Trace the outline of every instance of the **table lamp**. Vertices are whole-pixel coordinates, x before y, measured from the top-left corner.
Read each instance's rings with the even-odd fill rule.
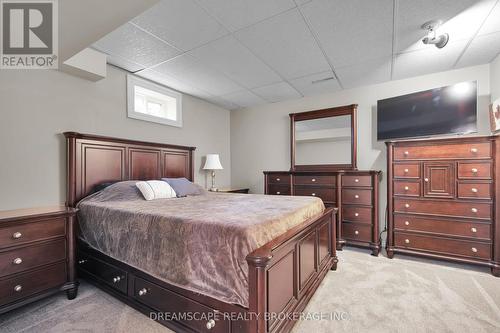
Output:
[[[212,182],[212,186],[209,191],[217,191],[217,189],[215,186],[215,170],[219,170],[223,169],[223,168],[220,162],[219,155],[217,154],[207,154],[205,164],[203,168],[205,170],[211,170]]]

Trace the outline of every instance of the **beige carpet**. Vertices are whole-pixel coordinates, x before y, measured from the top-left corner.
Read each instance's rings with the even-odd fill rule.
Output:
[[[338,332],[475,332],[500,332],[500,279],[490,275],[488,270],[482,270],[456,265],[445,265],[435,262],[418,260],[397,255],[392,261],[382,256],[377,258],[370,256],[367,251],[347,249],[339,253],[340,262],[338,271],[329,273],[307,307],[304,319],[295,325],[293,333]],[[168,332],[170,331],[103,292],[84,282],[77,300],[69,301],[61,294],[0,316],[0,332],[136,332],[145,333]]]

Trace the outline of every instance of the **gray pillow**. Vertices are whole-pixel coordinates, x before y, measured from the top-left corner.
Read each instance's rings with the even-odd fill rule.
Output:
[[[182,197],[194,195],[198,195],[202,194],[201,188],[187,179],[185,178],[162,178],[161,180],[165,181],[166,182],[173,188],[177,195],[177,197]]]

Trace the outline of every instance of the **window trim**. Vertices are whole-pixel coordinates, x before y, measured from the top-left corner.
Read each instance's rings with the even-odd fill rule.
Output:
[[[127,114],[128,118],[136,119],[170,126],[181,127],[183,126],[182,115],[182,94],[159,84],[147,80],[127,73]],[[135,86],[139,86],[176,99],[176,110],[177,120],[166,119],[161,117],[154,116],[138,112],[135,111]]]

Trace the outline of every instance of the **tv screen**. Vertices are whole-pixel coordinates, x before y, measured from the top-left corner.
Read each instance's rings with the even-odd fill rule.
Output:
[[[464,82],[449,86],[381,100],[377,104],[377,136],[378,140],[450,134],[460,134],[476,132],[477,128],[476,122],[477,118],[477,81]]]

